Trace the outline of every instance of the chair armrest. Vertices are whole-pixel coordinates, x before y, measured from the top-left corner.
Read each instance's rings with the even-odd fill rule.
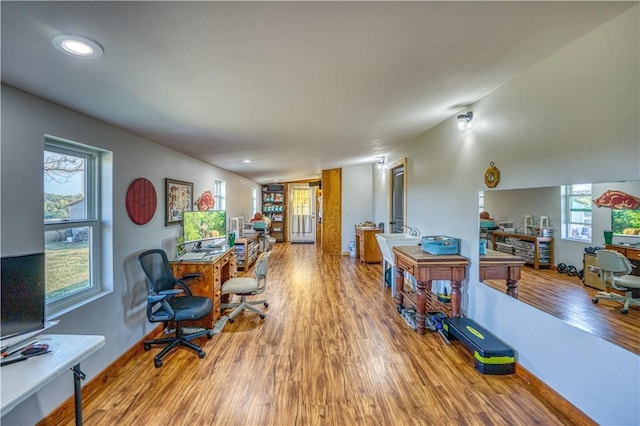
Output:
[[[156,294],[152,294],[147,297],[147,302],[150,303],[156,303],[168,298],[175,296],[175,295],[180,294],[184,292],[182,289],[173,289],[169,290],[164,290]]]

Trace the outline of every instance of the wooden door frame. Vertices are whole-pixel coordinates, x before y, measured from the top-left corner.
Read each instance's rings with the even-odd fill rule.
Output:
[[[403,158],[394,162],[389,164],[387,175],[388,186],[387,207],[388,212],[387,231],[391,234],[391,228],[390,223],[393,219],[392,214],[392,204],[393,170],[401,165],[403,169],[403,225],[407,225],[407,158],[403,156]]]

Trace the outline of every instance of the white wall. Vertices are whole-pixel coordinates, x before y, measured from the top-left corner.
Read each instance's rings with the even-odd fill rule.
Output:
[[[355,241],[355,225],[365,221],[373,221],[373,212],[372,195],[373,191],[372,176],[372,170],[377,168],[368,164],[367,165],[351,166],[342,168],[342,240],[341,251],[344,253],[349,251],[348,244],[351,241]]]
[[[175,239],[182,233],[179,225],[164,227],[164,177],[194,182],[195,199],[206,190],[213,190],[213,182],[215,178],[226,180],[228,217],[251,214],[251,188],[255,187],[260,195],[260,186],[256,183],[165,148],[91,118],[3,85],[1,89],[2,100],[1,191],[2,218],[1,227],[1,244],[2,256],[44,250],[42,165],[45,134],[83,143],[113,151],[113,193],[107,200],[107,206],[113,208],[113,217],[108,220],[107,227],[112,233],[112,244],[102,255],[111,262],[106,263],[103,279],[107,288],[113,288],[113,292],[85,306],[60,317],[60,324],[52,329],[54,333],[97,334],[106,336],[106,347],[81,364],[89,380],[120,356],[150,331],[155,326],[148,322],[145,315],[146,299],[146,284],[136,259],[137,254],[146,249],[162,247],[171,253],[175,248]],[[64,375],[2,418],[2,424],[34,424],[73,393],[72,373]],[[146,225],[136,225],[129,218],[125,209],[126,192],[130,182],[139,177],[145,177],[154,184],[158,198],[158,207],[152,220]]]
[[[552,186],[573,183],[640,180],[640,136],[639,9],[637,5],[611,21],[513,79],[472,106],[474,129],[469,133],[458,132],[454,119],[450,119],[388,156],[390,163],[406,156],[408,160],[408,222],[417,225],[423,233],[452,235],[462,239],[462,253],[472,261],[463,287],[463,314],[472,318],[515,348],[519,363],[600,424],[640,425],[640,357],[580,330],[478,282],[478,190],[484,190],[483,174],[491,161],[502,171],[498,189]],[[381,177],[374,179],[375,222],[387,219],[386,183]]]

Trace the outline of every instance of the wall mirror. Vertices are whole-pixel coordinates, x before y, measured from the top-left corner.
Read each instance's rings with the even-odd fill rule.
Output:
[[[580,273],[586,274],[584,263],[596,258],[584,254],[592,248],[605,246],[604,232],[618,227],[611,243],[640,252],[640,235],[629,235],[639,231],[626,230],[630,234],[623,235],[619,223],[620,211],[606,207],[595,207],[591,201],[609,190],[617,190],[640,197],[640,181],[585,184],[581,185],[483,191],[479,192],[479,212],[485,211],[498,228],[487,226],[486,219],[480,221],[480,237],[488,240],[488,249],[502,249],[506,251],[518,241],[501,237],[512,234],[549,237],[552,255],[542,249],[540,262],[536,267],[526,244],[513,254],[523,258],[528,262],[521,267],[515,297],[520,301],[555,316],[571,325],[598,336],[635,353],[640,355],[640,309],[636,307],[629,309],[628,315],[620,312],[621,305],[612,301],[604,303],[593,304],[591,300],[601,285],[597,275],[583,278],[589,282],[586,286]],[[497,291],[509,294],[506,279],[491,279],[482,281]],[[575,268],[575,275],[567,273],[570,266]],[[580,197],[580,192],[588,189],[591,192]],[[497,245],[507,244],[501,247],[493,247],[491,240]],[[627,227],[640,227],[637,222]],[[497,239],[494,234],[503,235]],[[640,262],[635,263],[640,270]],[[560,272],[564,264],[564,273]]]

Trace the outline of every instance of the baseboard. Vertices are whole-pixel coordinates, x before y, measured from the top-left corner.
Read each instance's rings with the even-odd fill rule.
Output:
[[[516,363],[515,368],[515,374],[528,384],[535,395],[546,404],[564,415],[568,424],[584,426],[598,426],[597,422],[595,422],[584,413],[547,385],[523,367]]]
[[[164,324],[160,324],[152,330],[146,336],[141,339],[101,372],[89,381],[86,385],[82,387],[82,401],[86,400],[92,397],[98,389],[135,357],[144,351],[143,341],[156,338],[163,334],[164,328]],[[62,424],[72,424],[75,420],[75,403],[74,396],[72,395],[36,424],[36,426],[54,426]]]

